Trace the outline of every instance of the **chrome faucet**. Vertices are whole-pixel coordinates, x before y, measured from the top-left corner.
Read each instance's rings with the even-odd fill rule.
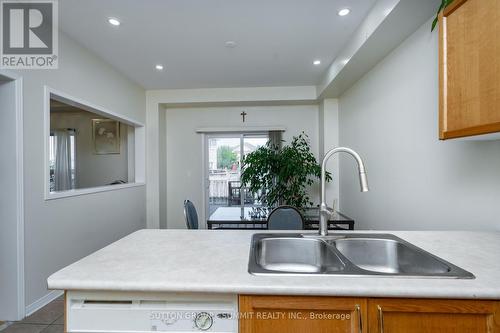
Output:
[[[320,195],[321,203],[319,211],[319,234],[322,236],[328,236],[328,221],[329,217],[333,210],[329,208],[326,204],[326,165],[328,161],[334,154],[342,152],[350,154],[356,160],[358,167],[360,187],[362,192],[368,192],[369,190],[364,164],[359,154],[353,150],[349,148],[342,147],[338,147],[331,150],[326,153],[324,157],[322,162],[321,175],[321,191]]]

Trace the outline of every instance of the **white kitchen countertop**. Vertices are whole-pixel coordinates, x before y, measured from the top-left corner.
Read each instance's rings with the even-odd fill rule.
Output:
[[[248,273],[247,268],[252,234],[259,231],[207,230],[139,230],[59,271],[48,278],[49,289],[107,291],[174,292],[197,292],[243,294],[306,295],[385,297],[449,298],[468,299],[500,299],[500,233],[488,232],[436,231],[379,231],[379,233],[391,233],[460,267],[473,273],[477,279],[452,279],[381,277],[377,276],[355,277],[330,275],[322,276],[255,276]],[[365,234],[369,231],[358,231]]]

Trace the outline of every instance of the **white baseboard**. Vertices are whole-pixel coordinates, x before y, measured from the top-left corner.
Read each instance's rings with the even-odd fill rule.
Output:
[[[60,290],[53,290],[39,299],[34,302],[26,307],[26,317],[32,314],[38,310],[54,300],[64,294],[64,291]]]

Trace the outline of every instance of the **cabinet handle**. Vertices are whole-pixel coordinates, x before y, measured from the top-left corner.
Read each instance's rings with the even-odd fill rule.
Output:
[[[356,304],[355,306],[355,310],[357,314],[358,318],[358,329],[359,333],[361,333],[363,332],[363,328],[362,317],[361,309],[360,305]]]
[[[383,311],[380,305],[377,305],[378,312],[379,326],[379,333],[384,333],[384,322]]]

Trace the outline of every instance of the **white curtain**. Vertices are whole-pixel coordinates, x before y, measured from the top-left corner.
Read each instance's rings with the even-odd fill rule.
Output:
[[[72,184],[71,173],[71,142],[70,133],[66,130],[54,130],[55,144],[55,155],[54,178],[55,191],[62,191],[69,190],[73,188]]]
[[[269,131],[268,136],[269,136],[269,140],[272,147],[276,147],[279,150],[282,146],[282,131]]]

